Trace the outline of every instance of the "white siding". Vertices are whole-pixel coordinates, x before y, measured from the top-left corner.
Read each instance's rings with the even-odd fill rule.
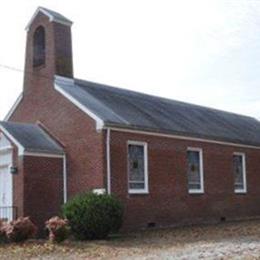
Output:
[[[12,208],[11,210],[12,204],[12,176],[9,169],[12,164],[12,148],[11,144],[7,138],[2,134],[0,132],[0,219],[5,219],[12,220]]]

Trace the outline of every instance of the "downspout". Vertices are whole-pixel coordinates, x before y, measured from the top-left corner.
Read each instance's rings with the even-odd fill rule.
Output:
[[[106,143],[106,152],[107,168],[107,194],[111,194],[111,171],[110,154],[110,128],[107,128]]]
[[[67,162],[65,153],[63,156],[63,198],[65,204],[67,201]]]

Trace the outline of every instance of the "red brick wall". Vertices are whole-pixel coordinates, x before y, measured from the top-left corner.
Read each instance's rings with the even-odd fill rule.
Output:
[[[165,226],[184,223],[193,223],[215,221],[219,221],[222,216],[231,219],[243,217],[260,216],[260,206],[259,202],[260,194],[260,165],[259,161],[260,155],[260,150],[250,149],[245,149],[201,142],[186,141],[168,138],[116,132],[112,131],[111,136],[111,161],[112,183],[112,192],[118,195],[123,201],[125,205],[125,214],[124,229],[128,229],[145,228],[149,222],[153,222],[160,226]],[[127,174],[127,141],[130,140],[148,142],[148,162],[149,194],[139,195],[132,195],[128,194]],[[204,174],[204,182],[205,194],[189,194],[187,186],[187,166],[186,155],[187,147],[199,147],[203,149]],[[247,184],[247,194],[235,194],[232,164],[232,160],[233,152],[244,152],[246,156]]]
[[[33,222],[40,228],[44,227],[44,222],[51,217],[60,213],[61,206],[63,203],[63,159],[61,158],[33,157],[31,156],[24,156],[23,159],[23,172],[19,172],[18,175],[23,175],[24,185],[24,196],[23,194],[24,202],[24,207],[23,216],[30,216]]]
[[[104,184],[104,171],[103,162],[105,158],[103,142],[103,133],[97,133],[95,127],[95,123],[79,110],[72,104],[53,89],[53,92],[49,99],[39,100],[38,105],[33,105],[30,99],[38,98],[35,96],[29,96],[25,98],[19,108],[11,119],[13,121],[29,122],[36,123],[38,120],[44,124],[55,137],[65,145],[64,149],[67,156],[68,168],[68,187],[69,197],[78,192],[83,192],[90,189],[97,188],[102,188]]]

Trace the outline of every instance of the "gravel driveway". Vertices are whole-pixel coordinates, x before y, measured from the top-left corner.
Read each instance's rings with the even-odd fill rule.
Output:
[[[174,259],[260,259],[260,220],[258,221],[253,221],[230,223],[215,225],[178,228],[159,230],[152,230],[130,234],[105,241],[82,242],[70,241],[66,241],[59,245],[54,245],[50,244],[45,241],[29,241],[21,245],[4,245],[0,246],[0,259],[76,259]]]

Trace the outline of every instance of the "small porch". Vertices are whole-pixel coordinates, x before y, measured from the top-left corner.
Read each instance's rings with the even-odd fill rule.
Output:
[[[14,220],[20,216],[30,216],[33,221],[40,227],[48,217],[58,214],[60,207],[65,200],[67,193],[66,164],[65,155],[63,149],[46,131],[36,124],[27,124],[8,122],[0,122],[0,220],[9,221]]]

